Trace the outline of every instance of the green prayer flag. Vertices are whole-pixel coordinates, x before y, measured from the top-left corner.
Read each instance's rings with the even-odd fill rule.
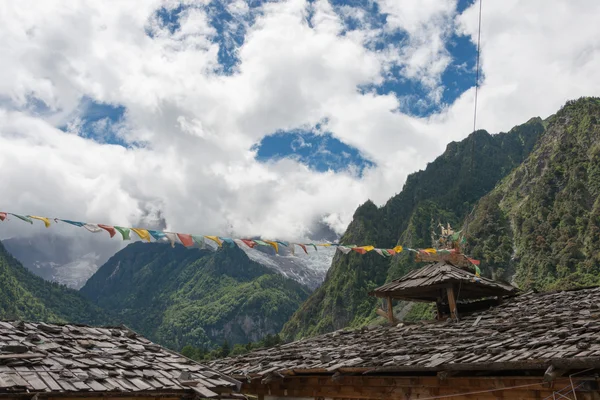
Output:
[[[130,240],[130,230],[131,229],[122,227],[116,226],[113,227],[122,235],[123,240]]]
[[[29,218],[28,217],[15,214],[11,214],[13,213],[10,214],[26,222],[30,222],[28,223],[33,224],[33,221]]]

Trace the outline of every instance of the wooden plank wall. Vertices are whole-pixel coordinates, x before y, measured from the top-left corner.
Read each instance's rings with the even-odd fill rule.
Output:
[[[554,392],[571,386],[569,379],[559,379],[551,384],[543,382],[542,378],[493,377],[472,378],[452,377],[442,380],[436,377],[340,377],[334,380],[330,377],[316,377],[288,377],[262,385],[259,380],[243,384],[241,393],[257,395],[259,399],[268,397],[293,398],[314,398],[378,400],[380,399],[399,400],[438,398],[445,395],[447,399],[459,400],[468,399],[521,399],[526,400],[533,399],[540,400],[548,397],[552,398]],[[600,392],[577,392],[577,400],[600,400]],[[574,399],[572,394],[567,398]]]

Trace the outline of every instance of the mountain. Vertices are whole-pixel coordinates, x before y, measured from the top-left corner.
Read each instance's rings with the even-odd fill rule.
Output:
[[[179,245],[174,248],[164,244],[135,242],[117,253],[92,276],[81,290],[82,294],[119,320],[148,337],[166,346],[179,349],[189,344],[196,346],[221,344],[225,338],[231,343],[245,343],[261,339],[268,334],[274,334],[280,331],[284,323],[308,296],[310,291],[307,287],[249,259],[245,253],[237,247],[224,248],[216,252],[192,248],[187,249]]]
[[[549,119],[547,131],[533,153],[494,189],[480,201],[465,225],[471,254],[482,260],[483,273],[507,279],[514,275],[514,281],[522,287],[536,287],[540,289],[547,289],[600,284],[600,98],[583,98],[576,101],[570,101],[556,114]]]
[[[77,236],[70,237],[58,234],[43,233],[27,237],[16,237],[4,240],[2,242],[7,251],[20,261],[30,271],[46,280],[56,282],[75,289],[80,289],[102,264],[106,262],[120,247],[117,242],[98,242],[98,238]]]
[[[391,248],[398,244],[413,247],[428,247],[431,243],[430,232],[440,222],[459,226],[477,201],[495,187],[497,183],[527,158],[545,129],[543,120],[535,118],[509,132],[492,135],[482,130],[476,131],[463,141],[450,143],[444,153],[423,170],[410,175],[400,193],[390,199],[384,206],[379,208],[371,200],[359,207],[341,240],[345,244],[372,244],[378,247]],[[416,266],[413,259],[405,253],[388,260],[373,252],[365,255],[337,253],[322,285],[317,289],[284,326],[282,333],[287,340],[327,332],[349,326],[360,326],[373,319],[377,299],[367,296],[368,291],[393,278],[400,276]]]
[[[76,291],[56,283],[48,282],[33,274],[25,268],[13,257],[7,251],[0,242],[0,319],[22,319],[36,321],[83,323],[96,324],[105,324],[110,322],[104,313]]]

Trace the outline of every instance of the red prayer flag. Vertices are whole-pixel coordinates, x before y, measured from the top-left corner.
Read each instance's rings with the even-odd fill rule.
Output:
[[[468,259],[472,264],[476,265],[480,265],[480,261],[478,260],[473,259],[469,258]]]
[[[366,254],[367,251],[362,247],[355,247],[351,249],[353,250],[360,254]]]
[[[242,242],[248,246],[248,247],[253,248],[257,245],[256,244],[253,240],[245,239],[241,239]]]
[[[114,227],[106,225],[100,224],[98,224],[98,228],[99,227],[107,231],[109,234],[111,238],[116,234],[116,231]]]
[[[194,245],[194,242],[192,236],[188,234],[183,234],[177,233],[177,236],[181,242],[185,247],[190,247]]]
[[[384,250],[386,251],[392,256],[396,254],[395,250],[391,249],[386,249],[388,250]]]
[[[307,255],[308,254],[306,246],[303,244],[298,244],[304,251]]]
[[[6,219],[7,215],[5,212],[0,212],[0,221],[4,221]]]

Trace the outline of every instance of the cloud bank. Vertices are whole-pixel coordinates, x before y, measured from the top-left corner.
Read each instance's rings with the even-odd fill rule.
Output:
[[[0,78],[0,208],[9,211],[112,224],[164,225],[170,230],[203,234],[276,237],[290,239],[310,236],[320,221],[342,234],[356,207],[369,198],[380,204],[401,190],[406,175],[423,167],[441,153],[448,142],[464,138],[472,129],[473,87],[466,86],[452,103],[443,103],[443,94],[453,83],[444,78],[456,56],[451,42],[458,37],[476,40],[478,2],[459,12],[459,3],[443,0],[372,0],[361,6],[326,0],[287,0],[264,2],[200,0],[80,1],[70,4],[56,0],[27,0],[0,4],[0,50],[3,55]],[[532,0],[483,3],[480,105],[478,127],[493,132],[504,131],[534,116],[547,117],[570,98],[600,94],[600,25],[593,19],[600,14],[600,3],[593,1]],[[314,130],[315,126],[358,151],[372,163],[359,174],[354,168],[317,172],[295,157],[256,161],[256,146],[265,137],[281,131]],[[436,111],[423,117],[401,112],[405,101],[420,101],[436,105]],[[377,91],[391,81],[422,88],[426,95],[416,99],[410,90]],[[89,102],[116,111],[91,123]],[[0,238],[28,231],[16,221],[0,231]]]

